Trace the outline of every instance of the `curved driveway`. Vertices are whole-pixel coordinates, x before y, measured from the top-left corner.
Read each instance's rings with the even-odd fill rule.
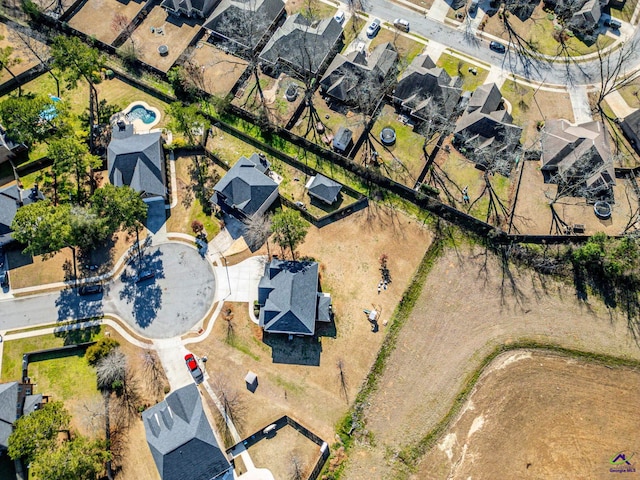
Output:
[[[134,282],[135,265],[129,265],[121,275],[105,285],[105,294],[82,297],[78,295],[76,289],[70,288],[57,292],[26,297],[0,302],[0,330],[26,327],[51,322],[95,317],[107,314],[115,314],[127,322],[133,330],[148,338],[156,339],[176,337],[187,332],[202,319],[214,301],[215,279],[211,265],[193,248],[181,243],[166,243],[145,250],[142,269],[152,270],[156,276],[152,279],[138,283]]]
[[[513,51],[509,49],[506,55],[496,53],[489,49],[489,41],[480,39],[474,35],[464,31],[464,26],[460,29],[452,27],[438,21],[422,16],[407,8],[387,0],[374,0],[366,12],[373,16],[386,19],[392,19],[398,17],[411,19],[411,32],[435,41],[462,53],[510,72],[531,81],[554,85],[584,85],[591,86],[600,82],[600,68],[598,59],[575,64],[553,63],[533,59],[523,62],[522,58]],[[615,62],[623,52],[626,56],[625,62],[628,67],[628,72],[640,67],[640,49],[632,50],[626,48],[617,50],[611,53],[611,62]],[[640,37],[640,30],[636,29],[633,36],[628,40],[628,44],[638,41]]]

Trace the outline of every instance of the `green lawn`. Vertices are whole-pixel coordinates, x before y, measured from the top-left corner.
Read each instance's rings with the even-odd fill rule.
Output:
[[[398,52],[401,69],[411,63],[411,61],[425,49],[425,44],[413,40],[401,34],[400,31],[394,28],[395,29],[381,29],[377,36],[371,42],[369,49],[371,52],[378,45],[388,42],[392,43]]]
[[[451,77],[460,76],[463,80],[462,90],[474,91],[479,86],[483,84],[487,77],[489,72],[487,70],[448,54],[443,53],[437,61],[437,66],[442,67]],[[477,73],[475,75],[468,70],[471,68],[475,68]]]
[[[635,10],[638,0],[626,0],[623,4],[622,8],[614,8],[613,6],[609,6],[611,16],[619,19],[628,23],[631,19]]]
[[[358,34],[365,25],[366,21],[363,19],[353,15],[345,25],[343,29],[344,33],[344,44],[345,48],[356,38]]]

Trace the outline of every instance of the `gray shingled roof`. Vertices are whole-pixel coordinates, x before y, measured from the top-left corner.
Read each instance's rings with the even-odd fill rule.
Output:
[[[217,0],[162,0],[161,6],[177,12],[181,10],[186,11],[187,15],[194,15],[194,10],[198,12],[198,15],[206,16],[210,14]]]
[[[637,109],[625,118],[620,124],[625,135],[629,140],[636,151],[640,153],[640,109]]]
[[[214,187],[215,194],[209,199],[213,203],[223,203],[249,217],[256,213],[265,203],[278,187],[277,183],[264,173],[268,167],[268,162],[265,166],[257,154],[253,154],[250,158],[242,157],[236,163]]]
[[[4,243],[10,240],[11,232],[11,225],[20,206],[27,205],[36,201],[45,199],[40,190],[35,191],[31,189],[25,190],[21,189],[15,185],[0,189],[0,244]]]
[[[310,179],[306,186],[309,194],[329,204],[331,204],[335,202],[341,190],[342,186],[341,184],[320,174],[318,174]]]
[[[261,39],[271,26],[280,16],[284,9],[284,2],[280,0],[222,0],[216,7],[204,24],[204,28],[245,47],[253,49],[257,46]]]
[[[301,14],[297,13],[287,18],[283,25],[279,27],[267,43],[260,55],[260,59],[264,62],[273,65],[284,63],[291,66],[294,70],[316,74],[342,36],[342,27],[333,17],[313,23]]]
[[[0,450],[8,448],[8,439],[13,430],[13,423],[17,420],[18,416],[17,404],[18,400],[18,382],[11,382],[0,384]]]
[[[450,77],[444,69],[436,67],[429,55],[420,55],[415,58],[400,78],[394,92],[394,101],[401,104],[405,109],[409,110],[413,116],[428,121],[428,105],[431,101],[435,101],[438,109],[444,109],[445,115],[450,115],[454,110],[460,98],[462,81],[459,77]]]
[[[261,306],[259,317],[259,324],[266,332],[274,333],[313,335],[315,331],[315,323],[317,316],[318,262],[296,262],[275,259],[265,266],[264,274],[259,283],[258,301]]]
[[[392,44],[387,42],[376,47],[368,58],[363,52],[355,51],[351,52],[345,56],[340,54],[336,56],[327,69],[320,82],[323,92],[344,103],[354,103],[358,97],[363,82],[367,81],[382,87],[388,75],[392,74],[395,67],[398,55]]]
[[[165,162],[162,144],[161,131],[143,134],[133,134],[125,136],[113,136],[108,148],[107,161],[110,182],[116,186],[127,185],[139,192],[145,197],[158,196],[164,197],[166,193],[166,185]]]
[[[165,400],[144,411],[142,415],[147,441],[162,480],[209,480],[230,469],[230,464],[218,445],[213,432],[204,412],[199,391],[194,383],[192,383],[169,394]]]

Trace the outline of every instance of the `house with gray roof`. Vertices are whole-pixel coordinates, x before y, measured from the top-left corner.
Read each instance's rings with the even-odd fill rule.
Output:
[[[248,158],[242,156],[214,187],[214,194],[210,199],[211,205],[217,205],[222,209],[241,218],[250,218],[254,216],[264,214],[278,197],[278,185],[269,175],[270,164],[265,156],[254,153]]]
[[[8,447],[8,439],[13,431],[13,426],[17,419],[30,413],[38,409],[47,398],[40,394],[32,394],[33,385],[29,383],[24,384],[14,381],[0,384],[0,454],[6,451]]]
[[[364,52],[356,50],[345,55],[338,54],[330,64],[320,82],[321,92],[343,104],[354,105],[363,104],[362,99],[372,108],[377,101],[394,82],[397,69],[398,54],[392,44],[387,42],[377,46],[368,57]]]
[[[107,164],[109,179],[114,186],[120,186],[127,185],[140,193],[143,198],[161,197],[165,198],[167,194],[166,183],[166,170],[162,136],[160,131],[140,134],[134,133],[132,124],[120,121],[113,128],[111,141],[108,146],[107,157]]]
[[[160,5],[171,15],[178,16],[182,15],[188,17],[205,18],[210,14],[218,0],[163,0]]]
[[[233,480],[233,470],[224,452],[220,447],[203,409],[199,390],[193,382],[186,386],[172,392],[161,402],[145,410],[142,414],[147,442],[162,480]]]
[[[393,94],[393,102],[400,109],[419,121],[427,121],[432,120],[434,110],[440,114],[449,117],[453,114],[462,94],[462,78],[449,76],[445,70],[436,66],[432,59],[427,55],[420,55],[415,58],[399,79]]]
[[[329,205],[333,204],[337,199],[342,188],[341,184],[320,174],[310,177],[310,178],[305,187],[308,193],[311,197],[319,200]]]
[[[13,158],[18,154],[27,150],[27,146],[22,143],[18,143],[9,138],[4,128],[0,127],[0,164],[1,164]]]
[[[315,76],[324,68],[342,44],[343,32],[342,27],[333,17],[313,22],[298,12],[286,19],[269,40],[260,54],[261,68],[267,73],[276,76],[283,70],[289,70],[303,76]]]
[[[637,109],[624,118],[620,123],[620,125],[625,136],[629,142],[636,152],[640,154],[640,109]]]
[[[209,34],[218,40],[227,43],[229,48],[233,45],[242,50],[253,50],[264,45],[266,40],[286,13],[283,0],[222,0],[207,19],[203,26]]]
[[[12,235],[11,225],[19,208],[23,206],[37,201],[44,200],[44,196],[36,184],[32,189],[25,190],[16,185],[11,185],[0,189],[0,246],[7,244],[13,241]]]
[[[492,147],[497,152],[507,149],[514,149],[518,146],[522,131],[521,127],[514,125],[511,116],[505,108],[501,93],[495,83],[481,85],[473,93],[469,99],[465,110],[456,123],[454,131],[454,144],[468,147],[472,155],[474,150]]]
[[[610,201],[614,200],[612,188],[615,184],[615,174],[611,152],[604,126],[601,122],[592,121],[577,125],[573,125],[566,120],[560,119],[546,120],[541,139],[542,148],[541,163],[541,170],[547,183],[553,183],[564,184],[577,194],[572,196],[584,196],[589,200],[604,198]]]
[[[319,279],[318,274],[318,263],[309,261],[290,261],[275,259],[265,266],[264,274],[260,280],[258,288],[258,304],[260,305],[259,324],[267,333],[273,333],[293,335],[314,335],[316,321],[330,322],[332,318],[331,309],[331,298],[327,293],[318,292]]]

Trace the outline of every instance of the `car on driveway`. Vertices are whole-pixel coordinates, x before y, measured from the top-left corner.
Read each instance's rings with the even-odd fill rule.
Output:
[[[192,353],[188,353],[184,358],[188,369],[194,379],[195,383],[198,384],[202,383],[204,379],[204,375],[202,371],[199,366],[197,361]]]
[[[376,36],[381,27],[381,20],[377,18],[375,19],[374,19],[372,23],[367,27],[366,34],[369,38],[372,38]]]
[[[394,27],[404,32],[409,32],[410,27],[409,22],[409,21],[405,19],[398,18],[393,21],[393,23]]]
[[[345,19],[345,14],[343,11],[339,10],[334,16],[334,20],[337,22],[342,25]]]
[[[80,287],[78,291],[79,295],[83,296],[88,295],[90,295],[102,293],[103,289],[103,286],[99,284],[94,284],[96,285],[88,285]]]
[[[491,41],[490,44],[490,49],[499,53],[505,53],[506,51],[506,47],[501,43],[495,41]]]

